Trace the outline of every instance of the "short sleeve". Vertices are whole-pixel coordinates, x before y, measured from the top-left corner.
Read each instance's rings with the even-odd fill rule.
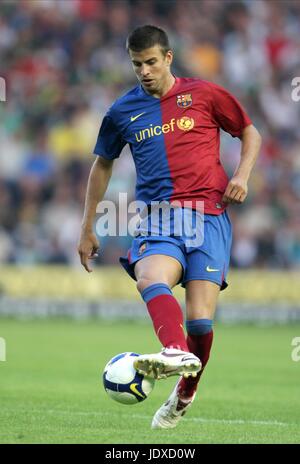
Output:
[[[212,109],[213,115],[217,123],[222,129],[230,134],[234,137],[238,137],[242,135],[243,129],[253,123],[242,106],[236,98],[232,94],[222,87],[212,83],[210,83],[210,88],[212,92]]]
[[[102,156],[107,159],[112,160],[119,157],[122,150],[127,143],[122,137],[111,116],[107,114],[103,119],[99,132],[97,139],[96,145],[94,150],[94,154]]]

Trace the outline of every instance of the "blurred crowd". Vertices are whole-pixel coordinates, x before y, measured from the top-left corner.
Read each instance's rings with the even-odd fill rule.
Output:
[[[174,73],[179,76],[194,76],[213,81],[225,87],[238,97],[263,136],[261,155],[251,179],[248,199],[243,206],[229,208],[234,227],[234,243],[232,253],[232,264],[237,267],[300,268],[300,102],[292,101],[292,78],[300,75],[300,1],[251,0],[247,1],[189,0],[0,0],[0,76],[6,79],[6,102],[0,102],[0,262],[21,264],[42,263],[62,263],[79,265],[76,248],[82,215],[87,178],[93,158],[92,154],[102,117],[114,99],[137,84],[125,49],[126,37],[131,29],[141,24],[154,24],[167,29],[175,55]],[[130,201],[134,198],[135,171],[129,151],[127,147],[114,166],[114,173],[106,198],[117,200],[119,192],[127,192]],[[126,253],[132,238],[103,238],[99,264],[116,264],[119,256]],[[222,159],[229,176],[233,173],[239,159],[240,142],[226,134],[222,135]]]

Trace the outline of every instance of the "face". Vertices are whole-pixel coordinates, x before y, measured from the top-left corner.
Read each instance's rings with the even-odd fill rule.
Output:
[[[129,49],[129,54],[132,62],[133,68],[138,80],[142,85],[145,91],[150,94],[161,94],[165,85],[166,87],[171,75],[170,66],[172,62],[173,56],[171,49],[164,55],[159,45],[155,45],[155,46],[144,50],[140,52],[135,52]]]

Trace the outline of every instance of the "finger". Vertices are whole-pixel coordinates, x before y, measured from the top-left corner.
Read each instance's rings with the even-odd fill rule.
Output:
[[[232,181],[229,181],[226,187],[226,190],[224,191],[230,192],[233,186]]]
[[[80,258],[82,266],[86,269],[87,272],[92,272],[92,270],[89,266],[88,261],[88,257],[86,253],[80,253]]]
[[[247,196],[247,192],[246,194],[245,192],[241,194],[239,198],[239,203],[243,203]]]
[[[227,203],[229,204],[233,204],[234,202],[234,200],[233,199],[229,197]]]
[[[228,190],[226,188],[226,190],[223,195],[222,200],[224,202],[228,203],[228,202],[230,198],[229,194],[230,196],[230,194]]]
[[[228,197],[231,201],[231,203],[239,203],[242,195],[246,193],[245,192],[243,188],[238,186],[234,186],[231,191],[229,195],[227,195]]]
[[[95,259],[99,257],[99,247],[94,246],[88,257],[90,259]]]
[[[86,271],[90,273],[91,271],[92,273],[92,270],[89,266],[87,262],[85,262],[84,261],[83,266],[86,270]]]
[[[232,195],[231,197],[231,201],[234,205],[235,204],[240,202],[241,192],[237,191],[239,192],[234,192],[236,193]]]
[[[234,203],[239,204],[243,203],[247,195],[245,192],[242,192],[237,195],[236,195],[234,199]]]
[[[225,203],[229,203],[230,201],[231,200],[227,197],[228,196],[224,194],[222,198],[222,202]]]
[[[222,200],[223,201],[227,203],[231,203],[232,197],[233,199],[233,194],[235,194],[236,190],[237,187],[229,183],[224,193]]]
[[[240,196],[241,193],[243,193],[243,191],[241,187],[235,186],[232,190],[230,196],[231,199],[234,199]]]
[[[82,264],[86,271],[90,273],[91,271],[92,273],[92,270],[86,262],[82,262]]]
[[[224,196],[223,194],[222,202],[231,204],[232,203],[232,199],[230,194],[228,194],[225,192]]]
[[[236,190],[240,188],[236,185],[230,182],[227,186],[226,191],[225,189],[225,194],[229,197],[231,197]]]

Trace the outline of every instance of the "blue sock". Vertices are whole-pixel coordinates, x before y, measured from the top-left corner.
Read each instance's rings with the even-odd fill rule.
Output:
[[[146,288],[141,292],[141,295],[146,304],[147,303],[152,299],[157,296],[165,294],[168,295],[172,295],[172,292],[168,285],[167,285],[163,283],[155,283],[157,284],[153,284]]]
[[[204,335],[212,331],[213,321],[214,320],[208,319],[196,319],[194,320],[188,320],[186,321],[186,325],[187,333],[191,335]]]

